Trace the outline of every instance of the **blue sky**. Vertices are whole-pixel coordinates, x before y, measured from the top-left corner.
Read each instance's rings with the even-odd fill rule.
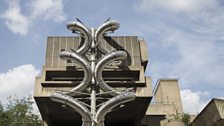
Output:
[[[0,2],[0,51],[0,99],[4,102],[6,97],[15,94],[19,96],[24,96],[33,92],[34,78],[39,73],[44,62],[46,43],[47,36],[60,35],[73,35],[64,27],[68,21],[73,21],[77,17],[83,21],[87,26],[96,28],[101,24],[109,17],[120,22],[121,26],[113,35],[136,35],[146,40],[148,45],[149,61],[147,69],[145,74],[152,77],[154,86],[157,78],[179,78],[182,99],[185,111],[191,113],[198,113],[210,99],[214,97],[224,98],[224,29],[224,3],[220,0],[141,0],[137,1],[133,0],[126,1],[114,0],[107,1],[103,0],[97,0],[93,1],[89,0],[76,1],[70,0],[32,0],[28,1],[16,0],[4,0]]]

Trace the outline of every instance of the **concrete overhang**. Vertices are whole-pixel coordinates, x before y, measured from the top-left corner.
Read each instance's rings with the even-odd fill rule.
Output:
[[[191,124],[193,125],[191,126],[224,126],[224,100],[222,99],[213,98],[208,104],[198,115],[193,121]]]
[[[60,126],[64,125],[68,126],[81,125],[82,123],[81,117],[79,114],[68,107],[59,103],[54,102],[49,99],[49,97],[35,97],[35,100],[40,111],[42,118],[46,121],[49,126]],[[136,100],[129,103],[124,104],[124,106],[115,108],[115,109],[106,115],[105,124],[108,126],[117,125],[115,126],[123,125],[127,125],[131,126],[135,124],[135,122],[140,121],[144,116],[148,106],[151,100],[151,98],[145,97],[137,97]]]

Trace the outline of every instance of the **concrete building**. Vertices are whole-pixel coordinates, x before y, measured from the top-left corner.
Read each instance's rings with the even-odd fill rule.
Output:
[[[183,109],[180,95],[180,91],[178,81],[178,79],[170,78],[164,78],[158,80],[153,92],[154,100],[155,101],[151,102],[146,112],[145,118],[142,121],[142,125],[147,126],[167,126],[171,125],[176,126],[180,126],[184,124],[174,119],[175,117],[183,115]]]
[[[211,100],[207,105],[198,115],[193,121],[191,124],[191,126],[224,126],[224,101],[223,99],[219,99],[215,98]]]
[[[79,37],[63,36],[52,36],[47,38],[47,45],[46,50],[45,63],[42,69],[42,74],[36,78],[35,84],[34,97],[41,114],[45,126],[77,126],[81,125],[86,126],[94,125],[101,126],[131,126],[184,126],[184,123],[180,121],[181,116],[184,115],[180,94],[178,79],[170,78],[158,79],[152,94],[152,86],[151,78],[144,75],[148,60],[147,46],[145,41],[140,39],[136,36],[107,36],[108,32],[113,32],[118,29],[120,24],[115,21],[106,21],[97,29],[90,29],[78,20],[77,21],[68,23],[67,28],[73,32],[81,35]],[[191,126],[224,126],[224,100],[218,99],[213,99],[193,120]],[[101,113],[101,120],[96,119],[98,110],[102,110],[104,114]],[[71,90],[82,84],[84,85],[78,90]],[[100,70],[100,76],[97,70]]]
[[[144,74],[148,60],[146,41],[139,40],[137,36],[114,36],[112,37],[105,37],[102,41],[103,45],[109,50],[124,50],[128,53],[127,59],[117,66],[118,62],[114,62],[106,67],[103,72],[103,77],[107,84],[119,90],[126,88],[132,88],[137,96],[135,100],[129,103],[122,105],[121,108],[117,108],[111,112],[106,116],[105,123],[108,126],[116,125],[117,126],[121,125],[130,126],[140,126],[142,118],[144,117],[147,109],[152,98],[151,77],[145,77]],[[73,111],[69,108],[62,104],[57,103],[50,100],[51,93],[62,90],[65,91],[70,89],[81,82],[83,78],[83,70],[73,62],[69,61],[61,60],[59,57],[59,53],[62,51],[71,51],[71,48],[76,50],[83,40],[79,37],[59,36],[53,36],[47,38],[47,45],[46,52],[45,63],[42,69],[42,73],[40,77],[36,77],[34,97],[41,114],[46,126],[59,126],[64,125],[68,126],[81,125],[82,122],[81,117],[77,112]],[[85,97],[86,99],[85,103],[89,105],[89,99],[83,95],[75,96],[75,98],[81,98]],[[88,51],[86,55],[86,57],[89,57]],[[89,89],[84,92],[88,93]],[[96,103],[100,105],[100,101]],[[98,53],[100,58],[101,53]],[[105,95],[104,97],[111,98]],[[99,89],[98,92],[102,92]]]
[[[96,125],[103,126],[104,124],[108,126],[167,126],[172,125],[181,126],[183,123],[176,121],[170,121],[175,117],[183,114],[183,110],[180,96],[180,92],[177,79],[159,79],[152,95],[152,89],[151,78],[144,75],[148,60],[147,46],[145,41],[141,40],[136,36],[107,36],[108,32],[112,32],[120,27],[118,21],[105,21],[98,29],[88,28],[78,20],[75,22],[71,22],[67,24],[67,28],[73,32],[81,35],[79,37],[61,36],[54,36],[48,37],[46,50],[45,63],[43,67],[41,76],[36,77],[34,97],[43,119],[46,126],[59,126],[64,125],[68,126],[81,125],[85,126]],[[151,101],[154,95],[154,102]]]

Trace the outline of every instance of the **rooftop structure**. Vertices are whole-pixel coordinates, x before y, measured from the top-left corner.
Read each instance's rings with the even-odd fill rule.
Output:
[[[142,120],[142,124],[148,126],[167,126],[160,123],[165,120],[171,120],[175,117],[174,116],[182,115],[183,113],[183,109],[181,101],[179,85],[178,84],[178,79],[172,78],[163,78],[158,80],[154,90],[153,92],[154,100],[155,101],[151,102],[146,112],[145,118]],[[178,124],[177,126],[179,126],[179,121]]]
[[[145,41],[138,38],[138,36],[109,36],[108,33],[116,30],[119,26],[118,22],[107,20],[97,29],[85,27],[83,23],[79,22],[70,22],[66,27],[74,33],[80,34],[77,36],[48,36],[47,41],[46,54],[41,76],[36,77],[35,86],[34,97],[43,119],[45,126],[59,126],[63,125],[70,126],[79,125],[88,126],[92,125],[103,126],[118,126],[122,125],[129,126],[183,126],[182,122],[172,119],[176,116],[183,115],[183,109],[180,94],[178,79],[174,78],[165,78],[159,79],[152,93],[152,89],[151,78],[144,75],[148,59],[147,46]],[[193,124],[200,121],[200,115],[195,119]],[[152,102],[153,95],[154,97]]]
[[[90,39],[79,29],[81,31],[80,36],[56,36],[48,37],[46,51],[45,64],[42,69],[42,75],[36,78],[34,97],[46,126],[59,126],[64,125],[68,126],[73,125],[88,125],[96,123],[102,124],[104,121],[106,126],[118,125],[137,126],[141,125],[141,120],[145,114],[152,97],[151,81],[150,77],[145,77],[144,74],[148,60],[146,43],[142,40],[139,40],[137,36],[105,36],[105,34],[91,42],[96,44],[94,45],[88,45],[88,41],[85,39]],[[82,24],[73,22],[67,25],[69,30],[77,30],[76,27],[77,24],[81,26]],[[105,108],[105,114],[97,115],[100,110],[104,111],[103,107],[111,105],[111,108]],[[104,24],[97,29],[91,29],[91,32],[97,35],[97,31],[107,23],[106,21]],[[103,115],[105,118],[102,123],[97,121],[98,117]],[[116,57],[120,54],[125,57],[123,61],[119,58],[116,61]],[[92,65],[96,67],[92,70],[87,67]],[[88,48],[83,48],[83,45],[88,46]],[[100,66],[99,64],[103,64],[105,60],[105,65]],[[93,76],[92,81],[88,76]],[[111,63],[106,64],[107,59]],[[96,71],[92,75],[90,71]],[[127,98],[127,102],[121,102]],[[77,105],[82,108],[77,109]],[[102,73],[98,72],[102,69]],[[83,83],[88,81],[88,84]],[[117,94],[116,92],[121,92]],[[94,104],[94,99],[96,99]]]

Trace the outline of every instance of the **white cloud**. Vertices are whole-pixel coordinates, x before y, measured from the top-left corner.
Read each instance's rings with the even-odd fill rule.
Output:
[[[224,81],[223,74],[224,66],[223,68],[223,63],[224,57],[220,54],[222,54],[222,49],[224,49],[224,47],[215,41],[219,39],[220,36],[216,36],[214,35],[210,37],[211,36],[189,34],[185,32],[181,31],[183,32],[178,32],[174,33],[168,37],[164,41],[170,43],[172,47],[173,46],[177,48],[176,53],[179,53],[180,59],[176,61],[176,64],[172,66],[173,70],[182,78],[188,82],[184,83],[192,86],[198,83],[198,84],[202,84],[207,81],[207,85],[203,85],[207,87],[209,83],[210,87],[215,86],[223,87],[224,88],[222,85]],[[192,81],[197,81],[197,83],[196,83]],[[221,47],[216,47],[219,46]]]
[[[28,18],[21,13],[21,8],[19,4],[19,1],[17,0],[11,0],[13,1],[8,1],[9,7],[5,12],[5,13],[0,16],[4,19],[5,19],[5,23],[10,30],[14,33],[17,33],[22,35],[26,35],[28,31],[29,26],[29,22]]]
[[[185,90],[181,90],[181,97],[183,105],[184,111],[186,113],[195,114],[200,112],[208,103],[208,101],[202,99],[202,97],[208,97],[209,95],[209,93],[207,92],[199,92],[201,91],[194,92],[189,89],[183,89]]]
[[[199,11],[203,9],[212,7],[216,4],[217,4],[216,0],[168,0],[170,1],[164,0],[142,0],[142,1],[139,6],[140,9],[146,11],[151,11],[153,9],[166,9],[175,12],[190,12],[190,13]]]
[[[36,19],[37,18],[42,18],[46,20],[52,20],[56,22],[60,22],[65,20],[66,18],[66,17],[63,11],[63,4],[62,0],[34,0],[32,1],[30,6],[32,11],[31,13],[31,17]]]
[[[27,34],[29,29],[34,22],[34,20],[43,20],[41,19],[47,20],[51,20],[55,22],[60,22],[65,20],[67,18],[66,17],[63,11],[63,6],[64,8],[63,1],[61,0],[32,0],[31,2],[27,3],[29,8],[28,9],[29,13],[26,15],[25,16],[22,12],[22,7],[19,0],[11,0],[6,2],[8,5],[9,6],[7,10],[2,14],[1,13],[1,18],[5,20],[5,23],[10,30],[14,33],[17,33],[21,35],[25,35]]]
[[[208,8],[197,11],[200,13],[197,17],[188,19],[189,15],[184,13],[167,13],[167,11],[161,10],[158,12],[155,10],[147,14],[153,14],[154,18],[149,18],[151,19],[148,24],[149,27],[146,27],[146,30],[139,30],[146,33],[152,36],[154,32],[158,37],[152,41],[150,37],[149,39],[150,40],[149,47],[151,51],[151,64],[149,65],[150,69],[147,70],[148,74],[154,78],[169,77],[175,77],[180,78],[180,86],[182,89],[187,88],[204,91],[208,89],[211,94],[211,97],[218,97],[222,96],[224,88],[224,76],[224,68],[223,64],[224,60],[224,42],[223,38],[224,32],[223,33],[224,23],[224,7],[220,5],[216,5],[216,9],[211,9],[212,7]],[[211,4],[213,7],[216,4]],[[146,25],[142,22],[143,26]]]
[[[29,64],[26,65],[24,65],[13,68],[4,73],[0,73],[0,100],[4,103],[6,103],[6,98],[10,96],[11,95],[16,95],[19,97],[28,96],[26,95],[33,94],[33,92],[35,77],[38,75],[39,71],[33,65]]]

